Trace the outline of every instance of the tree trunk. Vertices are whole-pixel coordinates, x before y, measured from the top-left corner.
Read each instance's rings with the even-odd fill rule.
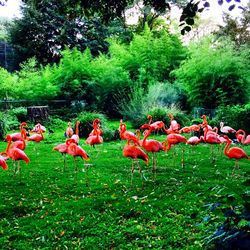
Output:
[[[44,121],[47,121],[49,117],[49,110],[48,106],[29,106],[31,107],[27,107],[27,115],[28,119],[34,122],[35,123],[44,123]]]

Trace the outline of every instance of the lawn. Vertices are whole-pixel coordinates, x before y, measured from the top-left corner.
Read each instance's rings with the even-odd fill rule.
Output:
[[[240,232],[249,233],[249,220],[245,216],[245,208],[249,208],[249,161],[245,159],[241,161],[241,171],[232,177],[234,161],[220,154],[223,147],[216,148],[216,161],[212,163],[209,145],[201,144],[192,149],[189,145],[183,145],[185,152],[185,167],[181,168],[181,146],[176,146],[177,156],[174,158],[173,149],[166,153],[158,153],[158,168],[155,176],[151,170],[151,160],[148,167],[140,161],[145,179],[143,188],[139,172],[135,170],[132,187],[131,183],[131,160],[123,157],[122,150],[126,141],[119,141],[105,142],[95,148],[86,145],[84,137],[80,139],[80,144],[87,152],[91,159],[87,163],[91,165],[88,172],[89,186],[85,185],[86,170],[83,159],[77,159],[78,173],[75,178],[73,158],[68,155],[65,173],[63,169],[63,158],[61,154],[51,149],[56,145],[65,141],[62,130],[52,134],[45,133],[45,140],[38,144],[31,142],[27,143],[26,153],[30,159],[30,164],[21,163],[22,167],[21,181],[17,175],[14,179],[12,162],[8,160],[9,170],[0,172],[0,243],[1,249],[194,249],[215,248],[215,242],[222,241],[223,237],[231,238],[236,229]],[[166,135],[153,135],[159,140],[165,141]],[[0,151],[4,151],[7,143],[0,141]],[[250,156],[250,146],[241,146]]]

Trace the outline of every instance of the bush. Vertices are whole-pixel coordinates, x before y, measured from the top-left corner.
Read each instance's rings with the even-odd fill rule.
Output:
[[[26,122],[27,116],[27,108],[23,107],[17,107],[19,108],[15,108],[9,111],[8,114],[11,116],[15,116],[17,118],[18,122],[23,123],[21,122]]]
[[[239,129],[243,129],[247,134],[250,134],[250,126],[249,128],[250,120],[250,103],[249,103],[245,105],[243,105],[227,106],[218,108],[216,112],[216,116],[214,120],[215,124],[219,127],[221,120],[226,125],[230,126],[237,130]]]
[[[4,139],[7,129],[6,128],[6,117],[4,113],[0,112],[0,138],[1,140]]]

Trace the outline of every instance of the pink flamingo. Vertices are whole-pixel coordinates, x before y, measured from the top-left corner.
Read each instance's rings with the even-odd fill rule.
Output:
[[[151,139],[149,140],[147,139],[151,133],[152,132],[152,128],[150,128],[146,133],[142,141],[139,145],[143,147],[147,152],[152,152],[152,161],[153,171],[157,170],[156,169],[156,158],[155,154],[160,151],[166,151],[166,142],[162,142],[162,143],[156,140]],[[138,137],[140,137],[140,134],[138,134]],[[141,131],[137,132],[140,133],[140,132]]]
[[[32,135],[27,138],[28,141],[33,141],[38,143],[39,142],[45,139],[44,138],[43,132],[40,125],[38,127],[38,133]]]
[[[63,155],[64,159],[64,172],[66,168],[66,155],[68,152],[68,144],[66,143],[62,143],[60,144],[59,144],[52,149],[55,150],[59,152]]]
[[[157,133],[160,129],[164,129],[165,127],[165,125],[163,121],[157,121],[153,123],[152,122],[152,117],[153,116],[149,115],[147,117],[149,120],[148,125],[150,125],[149,128],[153,129],[150,131],[154,131],[157,130]]]
[[[224,154],[228,157],[232,159],[235,159],[235,163],[234,168],[232,174],[233,175],[236,168],[238,165],[238,170],[240,170],[239,161],[239,159],[245,158],[249,160],[250,158],[245,152],[244,150],[238,147],[233,147],[229,149],[231,142],[231,140],[227,137],[229,136],[224,135],[224,137],[227,141],[227,143],[224,149]]]
[[[67,153],[73,156],[74,160],[74,167],[75,177],[76,179],[77,171],[76,157],[80,157],[85,160],[88,161],[90,159],[88,155],[84,149],[78,145],[76,144],[74,139],[71,138],[67,140],[66,143],[68,147],[67,149]],[[86,186],[88,186],[88,165],[86,165]]]
[[[12,141],[22,140],[22,133],[21,135],[22,131],[24,131],[26,136],[26,130],[23,128],[28,128],[27,124],[25,123],[27,122],[22,122],[20,125],[20,131],[21,132],[17,133],[10,134]],[[7,141],[6,139],[5,137],[5,141]]]
[[[23,129],[22,128],[21,135],[21,140],[14,141],[12,145],[12,147],[15,147],[20,149],[23,150],[26,148],[26,141],[25,141],[27,137],[26,136],[26,131]]]
[[[3,157],[0,153],[0,166],[1,166],[3,170],[8,170],[8,166],[6,162],[7,158],[8,157]]]
[[[174,118],[172,114],[170,112],[168,115],[170,118],[170,129],[176,133],[179,133],[180,125],[180,123],[179,125],[175,119],[174,121]]]
[[[76,121],[76,125],[75,134],[72,135],[71,138],[72,139],[74,140],[77,145],[78,145],[79,141],[79,127],[80,121]]]
[[[47,131],[46,130],[45,126],[44,126],[39,123],[38,122],[30,132],[35,133],[39,133],[40,128],[41,129],[43,133]]]
[[[191,131],[190,127],[186,126],[182,128],[181,128],[179,132],[180,133],[190,133]]]
[[[68,126],[65,132],[65,137],[71,137],[74,133],[73,129],[72,128],[71,122],[68,122]]]
[[[214,150],[213,145],[216,144],[221,144],[221,142],[218,136],[217,132],[214,132],[208,129],[208,125],[205,125],[204,130],[204,142],[210,144],[211,146],[212,161],[215,161]]]
[[[86,139],[86,143],[94,147],[96,144],[100,144],[103,143],[103,139],[100,135],[100,133],[98,127],[99,119],[95,119],[93,123],[94,128],[93,133],[91,133],[89,137]]]
[[[241,129],[236,132],[236,137],[240,143],[241,143],[245,145],[250,145],[250,135],[247,135],[247,138],[246,135],[246,134],[244,130]]]
[[[126,130],[126,124],[121,121],[123,120],[120,120],[119,131],[120,136],[121,140],[129,140],[133,141],[134,144],[137,144],[138,142],[137,136],[133,133],[129,131]]]
[[[21,170],[20,161],[22,160],[26,162],[24,163],[28,164],[30,161],[27,155],[21,149],[14,147],[15,148],[11,148],[12,139],[10,135],[7,135],[7,140],[8,144],[5,152],[4,153],[6,154],[7,158],[11,158],[15,163],[17,160],[18,164],[18,168],[17,170],[15,165],[14,170],[14,177],[16,174],[16,169],[21,179]]]
[[[134,161],[136,161],[140,174],[142,182],[142,188],[143,186],[143,177],[142,170],[139,164],[138,159],[139,159],[143,160],[146,164],[147,165],[148,165],[149,159],[148,155],[141,149],[135,145],[130,145],[130,140],[129,138],[124,148],[123,149],[123,156],[127,157],[132,159],[131,176],[131,187],[133,182],[134,166]]]
[[[186,143],[187,141],[187,140],[184,136],[177,134],[169,134],[166,139],[168,144],[167,148],[166,149],[166,150],[170,150],[172,145],[174,145],[178,144],[182,142]],[[184,149],[182,146],[182,169],[184,166]],[[176,155],[176,152],[174,152],[174,155]]]
[[[94,119],[93,124],[92,126],[94,126],[92,127],[96,129],[93,129],[89,135],[90,136],[99,134],[100,136],[104,133],[103,132],[100,128],[100,123],[102,122],[98,119]]]
[[[221,132],[226,134],[231,133],[235,133],[236,131],[236,130],[229,126],[224,126],[224,123],[222,122],[220,122],[220,130]]]

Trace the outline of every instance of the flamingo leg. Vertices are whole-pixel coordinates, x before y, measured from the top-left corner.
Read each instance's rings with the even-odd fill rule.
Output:
[[[131,189],[133,185],[133,181],[134,167],[134,159],[132,159],[132,163],[131,172]]]
[[[142,189],[144,189],[143,175],[142,170],[142,169],[139,164],[139,161],[137,161],[137,165],[139,170],[140,176],[141,177]]]
[[[237,161],[236,159],[235,163],[232,173],[232,177],[234,174],[235,170],[237,166]]]
[[[89,168],[87,164],[86,167],[86,176],[85,174],[86,182],[85,180],[86,184],[86,187],[88,187],[88,168]]]
[[[182,147],[182,168],[184,168],[184,147]]]
[[[74,157],[74,171],[75,181],[77,181],[77,170],[76,157]]]
[[[15,178],[17,170],[16,162],[13,160],[14,173],[13,175]]]
[[[20,183],[21,181],[21,170],[20,161],[18,161],[18,172]]]
[[[64,173],[66,169],[66,154],[65,153],[63,154],[64,158]]]

